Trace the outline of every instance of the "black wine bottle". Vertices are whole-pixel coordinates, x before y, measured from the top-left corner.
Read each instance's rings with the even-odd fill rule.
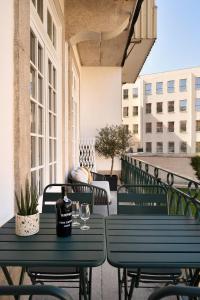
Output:
[[[66,237],[70,235],[71,235],[72,225],[72,204],[70,199],[66,196],[65,191],[65,187],[62,187],[62,195],[61,199],[57,200],[56,205],[56,231],[58,236],[62,237]]]

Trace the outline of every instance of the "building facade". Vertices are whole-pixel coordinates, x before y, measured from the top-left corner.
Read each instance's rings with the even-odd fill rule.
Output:
[[[0,116],[0,137],[1,141],[0,154],[1,161],[0,176],[1,197],[0,226],[15,214],[15,192],[19,192],[27,177],[33,186],[37,186],[41,201],[43,188],[49,183],[64,182],[66,174],[72,169],[79,165],[79,139],[89,138],[93,139],[99,129],[107,124],[121,124],[121,85],[123,81],[130,82],[136,78],[156,38],[156,7],[153,0],[132,0],[124,1],[104,0],[100,1],[76,0],[71,1],[57,0],[9,0],[0,2],[0,36],[1,42],[0,65],[0,77],[1,81],[0,96],[1,105]],[[97,160],[97,170],[109,168],[103,160]]]
[[[135,84],[127,84],[123,85],[122,94],[122,116],[123,124],[133,133],[133,151],[141,151],[150,154],[165,154],[193,155],[200,152],[200,67],[196,67],[168,72],[139,76]]]

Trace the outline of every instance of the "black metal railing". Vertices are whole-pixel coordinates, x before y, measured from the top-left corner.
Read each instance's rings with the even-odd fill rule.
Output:
[[[167,188],[168,194],[168,198],[169,210],[170,214],[192,216],[196,218],[200,218],[200,194],[199,196],[200,188],[200,184],[199,182],[170,171],[150,164],[144,161],[132,157],[124,156],[121,159],[122,164],[121,171],[121,180],[124,184],[151,185],[161,185]]]

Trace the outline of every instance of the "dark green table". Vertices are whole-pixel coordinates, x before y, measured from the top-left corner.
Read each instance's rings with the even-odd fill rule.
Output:
[[[182,216],[146,216],[115,215],[106,218],[107,260],[113,266],[119,268],[169,268],[173,267],[184,268],[200,268],[200,223],[195,220],[194,219]]]
[[[14,218],[7,222],[4,226],[0,228],[0,264],[8,281],[9,284],[13,284],[12,280],[7,270],[7,266],[19,266],[23,267],[38,266],[76,266],[84,270],[84,268],[100,266],[105,260],[106,256],[105,233],[105,222],[103,216],[91,216],[90,220],[87,222],[90,226],[90,230],[86,231],[83,231],[78,228],[72,228],[72,235],[66,238],[57,237],[55,227],[56,223],[54,214],[40,214],[40,231],[35,235],[27,237],[20,237],[15,235],[15,223]],[[22,278],[20,278],[20,283],[22,282]]]

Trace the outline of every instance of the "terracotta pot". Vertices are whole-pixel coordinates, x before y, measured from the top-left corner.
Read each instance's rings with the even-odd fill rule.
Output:
[[[36,234],[39,230],[39,213],[35,213],[37,214],[31,215],[23,216],[16,214],[15,219],[15,231],[16,235],[23,236],[28,236]]]

